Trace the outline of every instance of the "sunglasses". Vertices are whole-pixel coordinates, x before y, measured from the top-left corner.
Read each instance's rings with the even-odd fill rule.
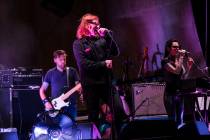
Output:
[[[92,20],[87,20],[88,23],[93,24],[99,26],[97,25],[101,26],[100,25],[99,23]]]
[[[173,48],[180,48],[180,46],[170,46]]]

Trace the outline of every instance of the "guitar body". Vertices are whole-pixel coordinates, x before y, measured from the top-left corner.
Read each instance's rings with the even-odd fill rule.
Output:
[[[67,106],[69,106],[69,102],[65,102],[63,99],[64,94],[63,94],[57,98],[53,99],[51,102],[51,103],[53,106],[55,110],[59,110],[64,107]]]
[[[81,84],[80,83],[78,84],[73,88],[66,93],[61,95],[61,96],[58,97],[52,100],[51,103],[53,106],[55,110],[60,110],[62,107],[69,106],[69,102],[65,102],[66,99],[70,97],[73,93],[81,88]]]

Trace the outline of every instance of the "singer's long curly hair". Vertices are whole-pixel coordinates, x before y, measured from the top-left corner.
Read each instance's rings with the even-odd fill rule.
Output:
[[[90,24],[90,21],[96,20],[99,24],[99,17],[90,13],[86,13],[88,14],[83,15],[81,19],[80,18],[80,23],[77,29],[76,37],[79,39],[81,39],[81,38],[89,35],[90,34],[88,29],[86,28],[88,28],[88,24]]]

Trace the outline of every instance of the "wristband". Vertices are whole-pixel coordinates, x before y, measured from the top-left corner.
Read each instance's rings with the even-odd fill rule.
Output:
[[[44,104],[48,102],[49,102],[46,98],[42,100],[43,104]]]

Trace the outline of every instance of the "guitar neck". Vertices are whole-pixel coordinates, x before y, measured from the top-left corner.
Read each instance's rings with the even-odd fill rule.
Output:
[[[73,88],[66,93],[62,96],[62,100],[66,100],[68,98],[75,92],[81,88],[81,84],[80,83],[78,84]]]

